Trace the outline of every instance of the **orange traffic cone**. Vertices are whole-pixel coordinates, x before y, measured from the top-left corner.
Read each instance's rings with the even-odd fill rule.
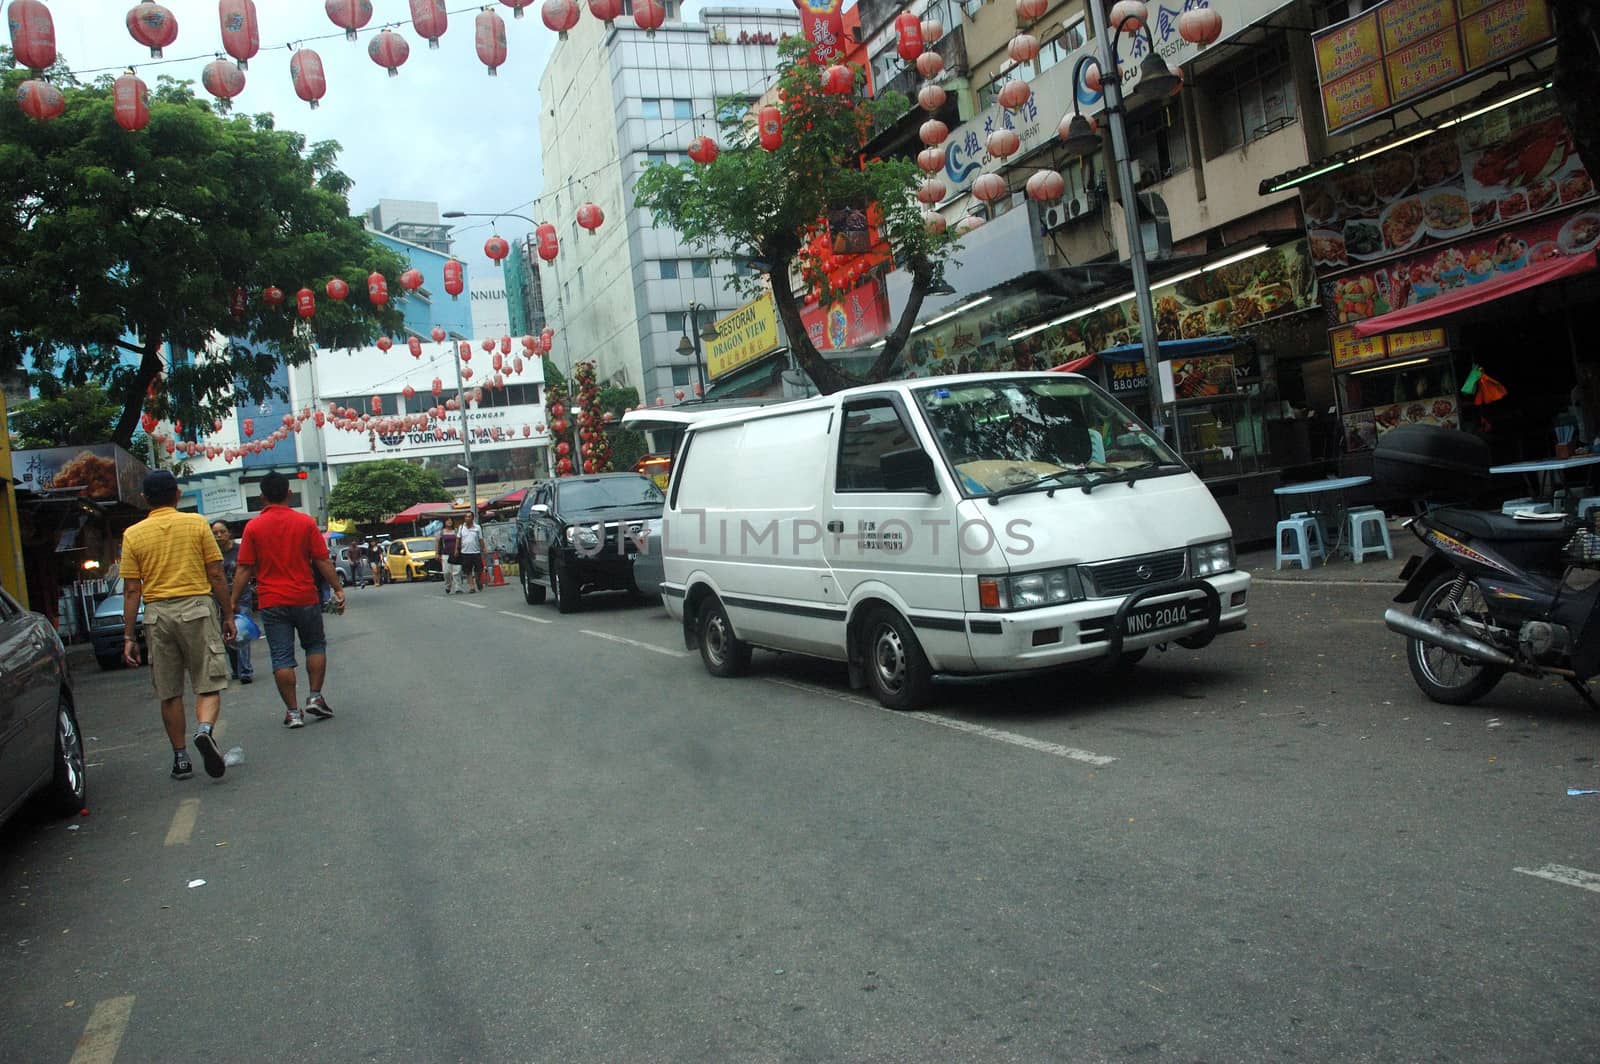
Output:
[[[486,586],[505,586],[506,584],[500,560],[499,552],[497,551],[492,554],[492,561],[490,569],[490,579],[487,581]]]

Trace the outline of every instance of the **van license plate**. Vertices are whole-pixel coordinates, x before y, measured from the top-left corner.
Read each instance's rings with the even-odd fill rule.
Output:
[[[1164,629],[1179,627],[1190,623],[1191,619],[1199,619],[1197,615],[1192,618],[1191,613],[1199,604],[1188,601],[1136,609],[1125,617],[1124,634],[1131,636],[1141,635]]]

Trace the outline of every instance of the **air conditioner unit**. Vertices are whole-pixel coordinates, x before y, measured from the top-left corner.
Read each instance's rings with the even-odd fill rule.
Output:
[[[1066,199],[1063,203],[1067,217],[1071,219],[1077,219],[1093,212],[1098,204],[1094,193],[1086,191],[1080,195]]]

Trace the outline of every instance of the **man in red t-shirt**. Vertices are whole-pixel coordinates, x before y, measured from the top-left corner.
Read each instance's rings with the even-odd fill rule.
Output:
[[[269,648],[276,686],[286,707],[285,727],[303,728],[305,710],[321,720],[334,716],[322,693],[326,670],[326,646],[317,574],[332,588],[334,607],[341,613],[346,603],[338,575],[329,557],[325,540],[312,518],[287,507],[288,479],[275,472],[265,476],[260,487],[267,506],[246,525],[239,552],[232,592],[235,613],[243,591],[255,579],[258,605]],[[297,702],[295,643],[296,634],[305,654],[310,692],[303,711]]]

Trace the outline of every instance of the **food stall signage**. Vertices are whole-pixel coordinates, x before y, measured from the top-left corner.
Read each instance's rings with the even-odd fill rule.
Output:
[[[1385,337],[1381,335],[1365,338],[1358,337],[1351,326],[1330,331],[1330,343],[1334,368],[1340,370],[1384,359],[1387,355]]]
[[[1386,54],[1386,63],[1392,103],[1399,104],[1461,77],[1463,69],[1460,38],[1453,26],[1413,44]]]
[[[1429,329],[1390,333],[1386,336],[1389,357],[1397,358],[1440,350],[1446,347],[1446,334],[1443,328]]]
[[[1364,118],[1387,111],[1392,106],[1383,65],[1375,63],[1350,75],[1322,85],[1321,92],[1326,120],[1331,127],[1336,123],[1342,126],[1352,125]]]
[[[1358,70],[1377,64],[1383,56],[1377,10],[1372,10],[1341,23],[1316,39],[1315,52],[1319,81],[1326,85]]]
[[[1391,0],[1391,2],[1373,10],[1379,14],[1385,51],[1389,53],[1398,51],[1454,25],[1458,21],[1453,0]]]
[[[1551,20],[1544,0],[1503,0],[1463,18],[1461,26],[1469,69],[1477,69],[1523,52],[1551,38],[1552,34]]]
[[[1148,370],[1144,359],[1134,361],[1119,361],[1106,363],[1108,390],[1114,394],[1145,393],[1148,389]]]
[[[838,350],[870,344],[885,335],[889,329],[887,298],[882,286],[875,277],[858,285],[827,306],[803,309],[801,315],[807,334],[818,351]]]
[[[707,378],[714,380],[770,352],[780,345],[774,300],[770,293],[764,293],[715,322],[717,338],[704,342]]]

